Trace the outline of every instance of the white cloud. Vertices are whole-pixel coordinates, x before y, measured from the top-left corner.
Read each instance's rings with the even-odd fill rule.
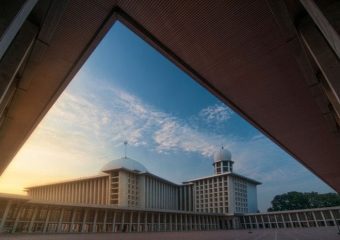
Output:
[[[233,113],[230,108],[221,103],[220,104],[216,104],[212,106],[209,106],[205,108],[200,111],[199,116],[204,119],[208,122],[219,123],[224,122],[231,118],[231,117]]]

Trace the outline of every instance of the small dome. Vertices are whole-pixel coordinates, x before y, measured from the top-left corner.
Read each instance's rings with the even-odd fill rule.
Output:
[[[104,165],[102,169],[100,170],[103,172],[107,172],[112,170],[124,168],[125,169],[132,171],[147,172],[147,169],[140,163],[132,159],[127,157],[125,157],[111,161]]]
[[[222,147],[222,148],[214,153],[214,162],[225,161],[231,160],[231,158],[232,156],[230,151]]]

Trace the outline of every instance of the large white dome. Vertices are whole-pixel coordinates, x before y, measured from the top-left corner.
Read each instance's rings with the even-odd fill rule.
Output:
[[[231,160],[232,156],[230,151],[222,147],[222,148],[214,153],[214,162],[225,161]]]
[[[125,157],[111,161],[104,165],[102,169],[100,170],[103,172],[107,172],[116,169],[121,169],[123,168],[132,171],[147,172],[147,169],[140,163],[132,159],[127,157]]]

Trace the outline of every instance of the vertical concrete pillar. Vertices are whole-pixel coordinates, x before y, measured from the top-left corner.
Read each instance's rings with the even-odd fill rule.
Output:
[[[175,231],[178,231],[178,215],[179,214],[175,213]]]
[[[95,233],[97,230],[97,223],[98,211],[96,208],[93,222],[92,228],[92,232]]]
[[[314,211],[310,212],[312,213],[313,220],[315,223],[316,227],[319,227],[317,217],[316,219],[315,212]]]
[[[163,224],[164,222],[163,227],[164,225],[163,230],[164,231],[168,231],[167,215],[167,213],[163,213]]]
[[[275,224],[276,228],[280,228],[279,227],[277,219],[276,214],[274,214]]]
[[[154,225],[154,212],[152,212],[151,218],[152,216],[151,223],[151,231],[155,231],[154,228],[155,230]]]
[[[173,230],[173,226],[172,215],[174,215],[170,213],[169,216],[169,225],[170,223],[169,227],[169,231],[172,232]]]
[[[296,213],[296,215],[300,229],[302,226],[302,224],[298,213]]]
[[[323,211],[320,211],[324,224],[325,227],[327,227],[327,223],[325,217],[323,213]]]
[[[282,223],[284,228],[286,228],[286,222],[283,214],[281,214]],[[258,228],[258,227],[257,226],[257,228]]]
[[[202,230],[201,225],[201,217],[199,214],[197,217],[197,230],[201,231]]]
[[[47,215],[45,220],[43,229],[43,233],[46,233],[48,229],[48,225],[51,212],[51,211],[50,207],[47,212]]]
[[[29,232],[31,233],[33,229],[34,224],[38,210],[38,207],[35,207],[30,221],[28,231]]]
[[[65,193],[65,189],[64,184],[61,184],[60,189],[61,187],[61,202],[62,202],[66,201],[64,199]]]
[[[190,221],[189,216],[190,215],[186,214],[184,216],[184,227],[185,231],[189,231],[190,229]],[[187,207],[188,209],[188,205],[187,203]]]
[[[183,214],[180,214],[180,231],[183,231]]]
[[[184,203],[184,209],[183,210],[187,211],[187,194],[186,187],[183,187],[184,195],[183,199]]]
[[[137,232],[140,232],[140,225],[141,213],[142,212],[138,211],[137,222]]]
[[[60,211],[59,219],[57,227],[57,232],[61,232],[62,228],[62,222],[64,213],[64,209],[63,207]]]
[[[291,215],[291,213],[288,213],[288,217],[292,228],[295,227],[292,220]]]
[[[84,209],[84,212],[82,224],[81,232],[85,232],[86,222],[88,213],[88,209]]]
[[[22,207],[24,206],[20,206],[19,210],[16,216],[14,224],[12,229],[12,233],[15,233],[16,231],[17,226],[20,219],[21,214],[24,208]]]
[[[101,187],[102,191],[101,192],[101,204],[105,204],[105,178],[102,178],[101,183]]]
[[[133,222],[133,211],[131,211],[130,214],[129,228],[129,232],[132,232]]]
[[[158,216],[158,224],[157,231],[161,231],[161,215],[159,211]]]
[[[69,230],[69,232],[73,232],[74,224],[75,217],[76,215],[76,211],[78,210],[74,209],[72,211],[71,222]]]
[[[115,210],[114,212],[112,224],[112,232],[116,232],[116,219],[117,215],[116,217],[117,213]]]
[[[146,211],[144,214],[144,232],[147,232],[148,230],[148,214]]]
[[[5,210],[2,216],[0,224],[0,233],[4,231],[4,226],[9,212],[12,204],[12,202],[13,201],[9,200],[6,205]]]
[[[261,215],[261,217],[262,227],[265,228],[265,225],[263,215]]]
[[[334,215],[332,211],[333,210],[329,210],[329,212],[333,221],[335,227],[336,225],[338,228],[338,225]]]
[[[305,220],[306,218],[307,227],[310,227],[309,220],[307,216],[306,212],[304,212]]]
[[[125,229],[124,230],[125,226],[125,211],[123,211],[122,213],[121,224],[121,228],[123,232]]]
[[[104,214],[103,224],[103,228],[102,231],[105,232],[106,232],[107,226],[107,217],[108,211],[109,210],[105,209]]]

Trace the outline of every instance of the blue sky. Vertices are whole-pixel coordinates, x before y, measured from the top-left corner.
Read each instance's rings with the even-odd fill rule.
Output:
[[[118,22],[112,28],[37,128],[0,179],[0,191],[11,192],[21,192],[23,188],[34,184],[93,175],[97,174],[106,162],[122,156],[124,151],[123,144],[124,140],[129,141],[128,156],[141,162],[151,172],[178,183],[190,179],[213,174],[212,155],[222,144],[232,152],[235,172],[257,180],[264,183],[258,187],[258,196],[259,208],[263,211],[268,208],[274,195],[290,191],[309,191],[328,192],[333,190],[325,184],[225,105],[123,25]],[[33,171],[26,171],[28,164]]]

